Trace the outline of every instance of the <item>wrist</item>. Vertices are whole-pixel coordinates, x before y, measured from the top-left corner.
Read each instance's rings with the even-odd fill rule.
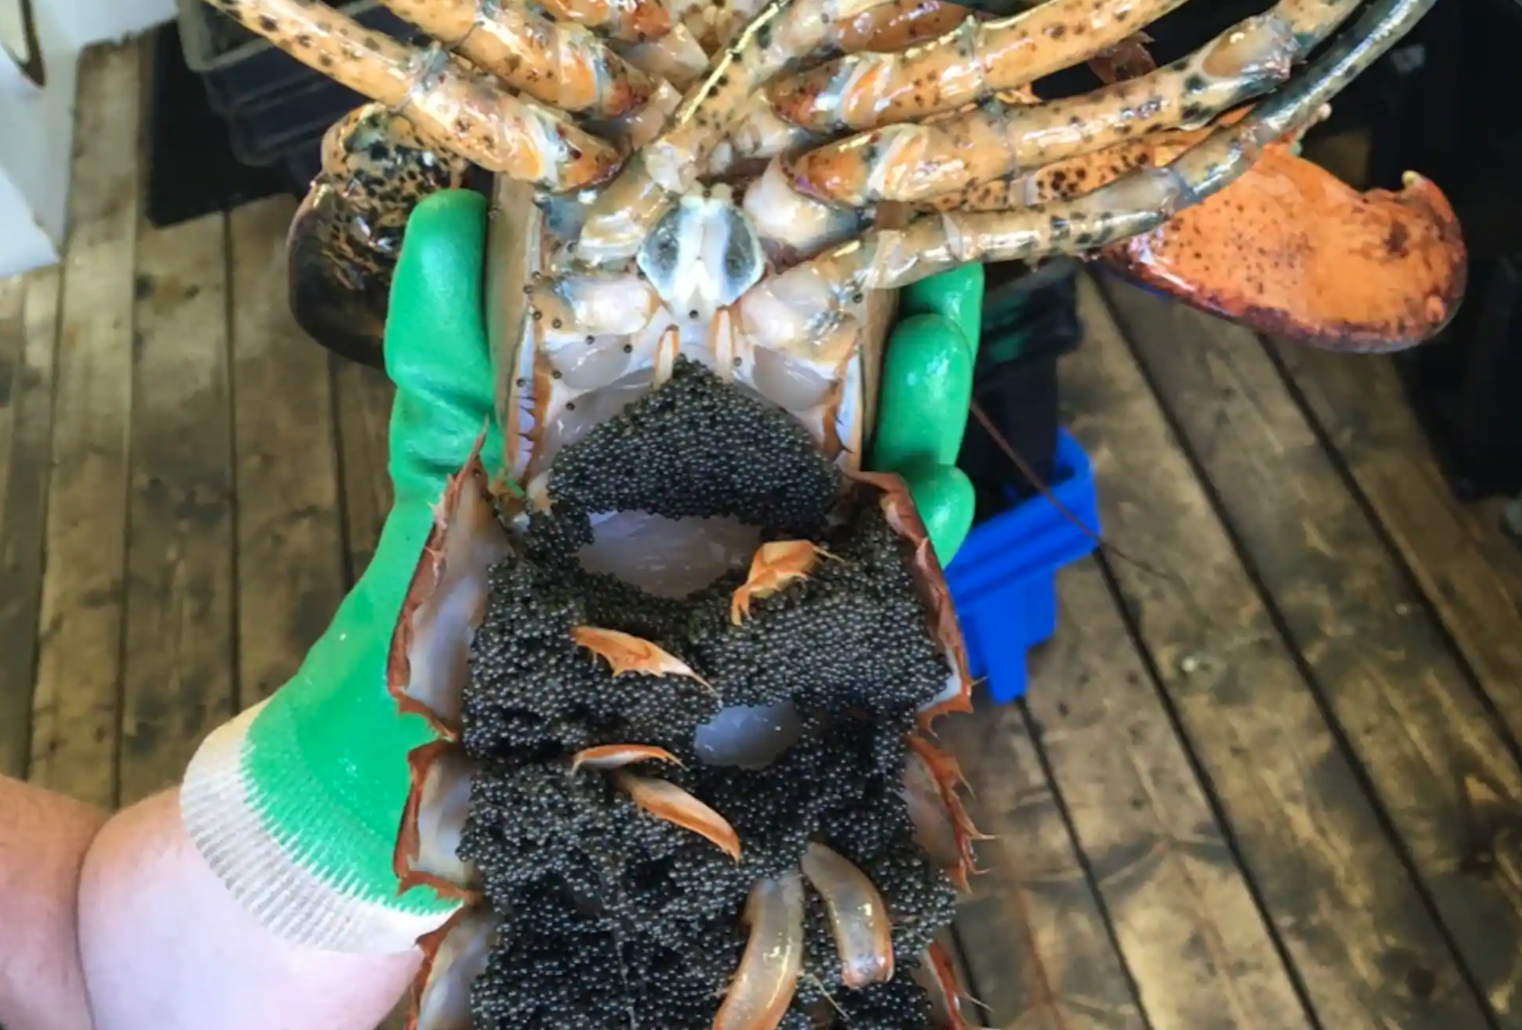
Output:
[[[408,582],[431,523],[431,513],[407,508],[392,511],[373,561],[293,678],[271,697],[214,732],[198,751],[186,774],[180,806],[190,838],[238,901],[272,932],[294,942],[336,951],[381,952],[404,950],[444,921],[459,905],[424,887],[400,893],[393,862],[399,824],[409,789],[408,751],[434,738],[422,717],[401,713],[386,687],[386,656]]]

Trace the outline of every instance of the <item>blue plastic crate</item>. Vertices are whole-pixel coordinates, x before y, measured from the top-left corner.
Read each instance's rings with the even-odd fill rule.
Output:
[[[1054,636],[1057,614],[1055,579],[1058,570],[1092,552],[1097,545],[1044,496],[1038,493],[974,528],[944,572],[967,646],[972,676],[985,679],[990,698],[1001,705],[1024,695],[1027,687],[1027,652]],[[1064,430],[1059,429],[1050,491],[1069,512],[1098,536],[1100,524],[1091,463],[1079,443]]]

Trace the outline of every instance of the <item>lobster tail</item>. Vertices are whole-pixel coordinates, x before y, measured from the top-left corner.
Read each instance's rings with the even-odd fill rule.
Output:
[[[394,636],[391,688],[399,706],[423,713],[439,736],[411,755],[413,788],[397,840],[396,870],[402,889],[431,889],[464,902],[460,916],[423,943],[431,958],[417,989],[419,1030],[480,1030],[543,1018],[547,969],[556,954],[576,954],[579,971],[566,986],[589,1024],[618,1023],[629,1004],[669,1024],[755,1030],[801,1025],[826,997],[871,1011],[929,1012],[930,1002],[906,969],[950,916],[967,863],[943,862],[918,844],[917,804],[904,786],[923,781],[961,857],[975,835],[955,795],[955,763],[912,734],[959,673],[960,641],[941,578],[907,494],[895,478],[848,476],[821,454],[799,420],[680,357],[669,381],[560,452],[541,481],[539,506],[500,511],[477,455],[450,481]],[[631,519],[669,561],[616,574],[587,569],[604,533],[627,547],[629,526]],[[713,549],[712,522],[720,518],[747,532],[726,531],[727,551]],[[620,1000],[602,1017],[603,994]],[[749,925],[745,946],[730,928]]]

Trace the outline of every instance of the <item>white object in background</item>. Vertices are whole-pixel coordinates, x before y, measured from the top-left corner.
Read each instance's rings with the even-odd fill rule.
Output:
[[[77,52],[95,43],[118,40],[175,19],[175,0],[32,0],[39,14],[47,11]]]
[[[45,70],[36,36],[35,20],[31,8],[32,0],[0,0],[0,88],[17,95],[29,95],[39,89],[45,81]]]
[[[73,131],[77,63],[81,51],[92,44],[117,40],[174,19],[174,0],[30,0],[44,75],[41,87],[31,80],[18,62],[10,35],[0,35],[0,129],[0,279],[57,262],[63,250],[67,232],[66,217]],[[22,24],[20,0],[0,0],[0,33],[15,33],[11,25]]]

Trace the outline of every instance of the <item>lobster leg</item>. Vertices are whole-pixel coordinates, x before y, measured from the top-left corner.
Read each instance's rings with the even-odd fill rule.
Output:
[[[457,154],[495,173],[552,190],[576,188],[606,179],[614,170],[620,157],[616,147],[576,127],[562,113],[503,91],[489,74],[468,67],[437,50],[418,50],[367,29],[336,10],[304,0],[204,0],[281,49],[351,89],[401,112],[425,137],[447,143]]]
[[[541,0],[542,6],[558,21],[583,25],[619,42],[640,43],[661,38],[672,30],[673,22],[665,4],[660,0]]]
[[[851,238],[869,223],[861,210],[817,200],[797,191],[792,184],[785,168],[783,158],[773,159],[746,193],[743,206],[766,245],[769,255],[784,265],[812,256],[832,245]]]
[[[631,64],[654,77],[665,80],[682,89],[686,88],[704,72],[708,64],[708,56],[701,43],[685,24],[676,24],[669,32],[647,42],[614,44],[619,53]]]
[[[713,62],[707,75],[690,87],[662,133],[643,147],[639,156],[625,167],[591,207],[575,246],[576,256],[594,265],[618,264],[632,257],[678,196],[692,186],[723,137],[751,111],[751,97],[793,61],[814,51],[827,37],[835,22],[885,1],[877,0],[773,0]]]
[[[1328,101],[1415,25],[1437,0],[1378,0],[1364,15],[1352,34],[1324,53],[1281,90],[1233,126],[1218,128],[1164,165],[1139,167],[1082,196],[1026,209],[993,213],[948,212],[913,222],[901,229],[879,228],[758,284],[741,300],[742,322],[762,346],[787,347],[791,343],[776,334],[804,324],[814,333],[832,331],[854,299],[867,290],[897,288],[960,265],[976,261],[1031,260],[1058,253],[1090,253],[1154,229],[1238,181],[1258,159],[1267,143],[1304,127]],[[1447,296],[1423,298],[1427,325],[1442,325],[1451,314]],[[795,316],[783,326],[753,315],[787,303]]]
[[[967,16],[967,7],[946,0],[888,0],[880,5],[843,17],[834,23],[810,58],[821,60],[859,51],[895,51],[942,34],[956,27]],[[701,6],[694,8],[709,20],[723,26],[708,33],[717,40],[712,50],[728,43],[764,7],[764,0],[729,0],[722,6]]]
[[[1340,0],[1308,6],[1304,0],[1283,0],[1270,12],[1245,19],[1190,56],[1161,69],[1075,97],[1031,105],[1010,105],[993,99],[961,112],[915,124],[894,124],[810,151],[795,161],[794,172],[801,189],[840,203],[859,205],[885,200],[913,202],[1069,157],[1094,152],[1148,132],[1206,123],[1228,108],[1265,92],[1289,76],[1294,61],[1319,43],[1359,5],[1360,0]]]
[[[557,109],[598,118],[617,118],[644,104],[656,87],[650,78],[624,61],[584,26],[557,24],[514,7],[477,0],[382,0],[383,5],[436,39],[443,41],[479,68],[499,78],[504,83]]]
[[[943,0],[890,0],[890,2],[837,22],[827,43],[829,47],[842,53],[870,52],[893,52],[938,36],[956,28],[967,15],[967,9],[961,5]]]
[[[865,51],[894,51],[936,36],[959,23],[966,13],[965,8],[945,0],[891,0],[884,4],[835,23],[827,39],[810,58]],[[773,111],[768,95],[758,92],[747,101],[747,112],[716,151],[706,171],[710,177],[733,174],[750,163],[763,162],[787,152],[796,152],[823,139],[806,129],[787,122]]]
[[[1078,62],[1101,49],[1121,43],[1137,31],[1183,4],[1184,0],[1051,0],[1044,4],[1006,18],[985,20],[971,14],[959,26],[930,42],[896,53],[854,53],[775,83],[769,91],[779,116],[821,134],[874,127],[956,109],[998,91],[1020,87]]]

